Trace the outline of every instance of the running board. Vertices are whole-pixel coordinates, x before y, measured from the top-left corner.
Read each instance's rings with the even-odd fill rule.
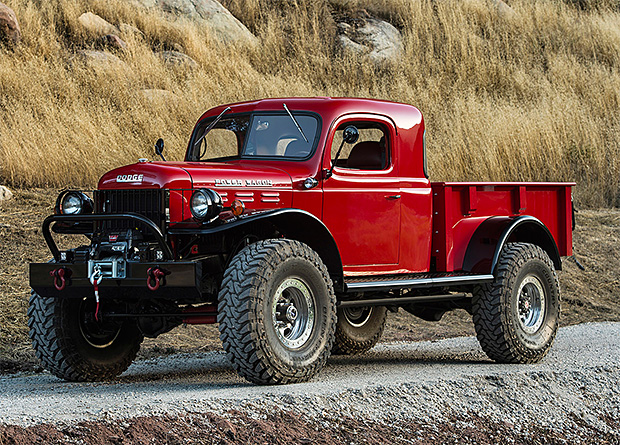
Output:
[[[469,294],[459,293],[453,294],[438,295],[426,296],[401,297],[391,298],[386,298],[362,300],[344,300],[337,303],[337,308],[358,307],[383,306],[400,306],[408,304],[428,302],[447,301],[452,301],[467,298]]]
[[[375,281],[357,281],[346,283],[346,292],[386,291],[404,289],[428,288],[435,287],[448,287],[477,284],[489,283],[494,280],[494,275],[470,275],[450,276],[426,278],[399,279]]]

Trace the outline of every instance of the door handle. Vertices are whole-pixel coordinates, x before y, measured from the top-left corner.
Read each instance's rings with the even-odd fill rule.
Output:
[[[385,197],[386,199],[393,200],[400,199],[401,197],[401,195],[399,194],[395,195],[390,195]]]

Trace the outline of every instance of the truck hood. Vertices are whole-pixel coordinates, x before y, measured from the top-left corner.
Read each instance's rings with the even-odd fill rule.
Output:
[[[291,178],[287,173],[282,170],[272,167],[264,165],[258,167],[254,165],[236,164],[195,162],[197,163],[183,163],[183,168],[189,173],[192,178],[195,188],[204,187],[217,189],[222,187],[227,188],[290,188],[292,183]]]
[[[138,163],[127,165],[110,171],[103,175],[99,181],[98,189],[151,189],[156,188],[179,189],[188,189],[192,188],[192,179],[189,173],[179,164],[159,162],[138,162]]]
[[[139,162],[115,169],[105,174],[99,181],[98,189],[150,189],[154,188],[183,189],[211,188],[220,194],[225,204],[235,199],[243,201],[248,209],[290,207],[292,202],[292,179],[285,171],[266,165],[257,166],[242,163],[172,162]]]

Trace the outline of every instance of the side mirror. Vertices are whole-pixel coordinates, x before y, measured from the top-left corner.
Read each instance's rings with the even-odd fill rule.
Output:
[[[161,138],[160,138],[156,141],[155,146],[155,153],[161,157],[163,161],[166,161],[163,155],[164,145],[164,140]]]
[[[355,143],[358,139],[359,137],[359,133],[358,129],[354,126],[352,125],[348,125],[343,131],[343,139],[345,143],[351,144]]]

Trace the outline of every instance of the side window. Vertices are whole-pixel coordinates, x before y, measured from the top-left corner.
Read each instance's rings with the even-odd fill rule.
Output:
[[[331,152],[332,163],[335,160],[338,150],[342,143],[343,129],[349,125],[353,125],[357,127],[359,131],[359,138],[355,144],[344,144],[336,162],[336,166],[340,168],[363,170],[386,170],[390,164],[390,145],[388,129],[382,124],[374,122],[369,122],[359,121],[357,122],[346,122],[338,127],[332,143]]]

